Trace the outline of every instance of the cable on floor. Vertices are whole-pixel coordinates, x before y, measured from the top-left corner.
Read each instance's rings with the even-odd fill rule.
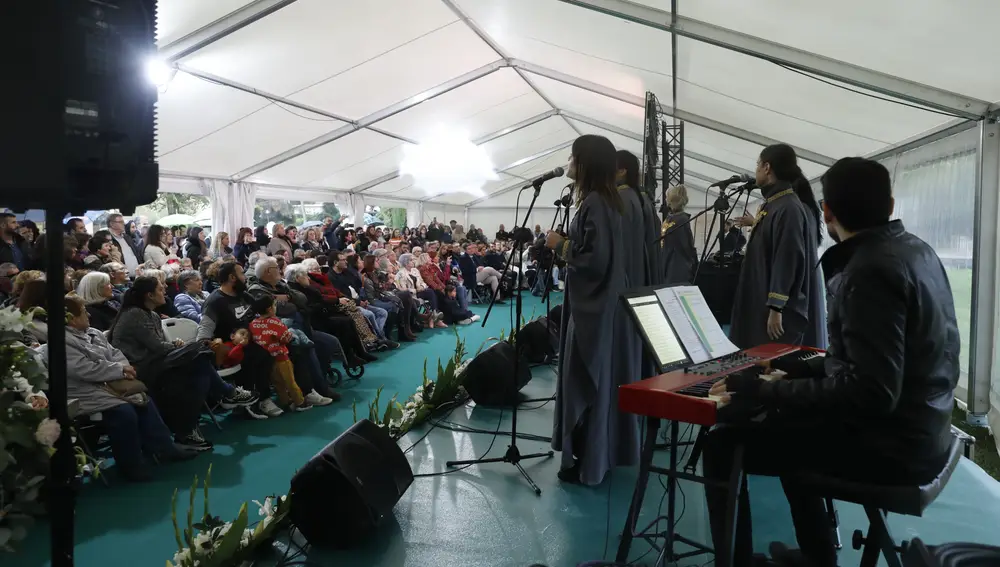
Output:
[[[454,469],[432,473],[418,474],[412,475],[416,478],[442,476],[464,470],[478,463],[470,463]],[[475,460],[484,459],[490,452],[496,441],[499,436],[503,418],[503,410],[501,409],[497,424],[496,430],[489,446],[485,452]]]

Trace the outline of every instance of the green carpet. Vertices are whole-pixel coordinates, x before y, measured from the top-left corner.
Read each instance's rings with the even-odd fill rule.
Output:
[[[524,463],[544,493],[534,496],[515,468],[507,464],[482,465],[444,476],[416,479],[383,528],[352,551],[312,551],[309,565],[356,567],[526,566],[536,561],[554,567],[568,567],[583,561],[614,555],[635,478],[634,469],[617,469],[608,483],[596,488],[561,485],[556,478],[559,457]],[[204,431],[216,444],[216,450],[190,463],[157,467],[154,483],[127,485],[109,473],[113,486],[89,483],[80,494],[77,510],[77,565],[111,567],[162,566],[175,550],[170,517],[170,499],[175,487],[185,493],[194,475],[203,476],[210,462],[213,466],[212,510],[225,518],[233,518],[242,502],[287,491],[289,479],[302,464],[352,423],[351,400],[364,408],[379,386],[385,385],[383,398],[396,392],[406,398],[420,382],[423,359],[451,356],[455,337],[450,329],[422,333],[420,342],[409,344],[369,366],[363,379],[343,389],[345,399],[333,406],[259,422],[227,421],[221,433],[206,425]],[[1000,486],[973,464],[964,460],[943,494],[923,518],[891,517],[891,526],[899,538],[919,536],[932,543],[961,540],[1000,544]],[[490,447],[493,435],[456,433],[437,428],[407,454],[416,473],[444,471],[447,459],[480,457]],[[771,540],[794,542],[787,506],[777,480],[753,478],[751,482],[756,546],[762,551]],[[704,498],[698,487],[684,482],[677,509],[684,509],[678,532],[698,540],[707,540]],[[0,565],[36,567],[48,564],[47,524],[35,527],[23,551],[12,557],[0,555]],[[495,310],[484,330],[478,324],[459,329],[472,353],[486,339],[511,328],[510,305]],[[456,409],[447,419],[493,432],[501,419],[501,411],[471,406]],[[850,531],[864,525],[862,509],[840,502],[841,532],[848,549],[842,551],[841,565],[857,564],[860,554],[850,549]],[[546,436],[551,434],[552,403],[519,413],[519,431]],[[552,371],[540,366],[524,392],[530,397],[550,397],[555,387]],[[664,490],[651,482],[644,517],[651,519]],[[537,299],[525,295],[525,315],[544,312]],[[520,441],[522,452],[547,450],[547,443]],[[510,438],[498,437],[489,455],[501,456]],[[426,431],[419,429],[399,442],[406,449]],[[638,541],[630,558],[640,557],[650,548]],[[510,412],[503,412],[501,429],[510,430]],[[689,559],[684,565],[705,565],[707,557]],[[655,554],[648,554],[638,564],[652,564]],[[332,507],[329,514],[345,513]]]

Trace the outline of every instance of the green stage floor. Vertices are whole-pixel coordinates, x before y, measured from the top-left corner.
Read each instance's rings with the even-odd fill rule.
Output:
[[[616,469],[610,482],[595,488],[562,485],[556,478],[559,458],[524,463],[544,493],[536,497],[513,466],[502,464],[476,466],[454,474],[416,479],[382,529],[352,551],[311,551],[308,565],[352,567],[430,567],[527,566],[536,562],[553,567],[568,567],[589,559],[613,558],[635,478],[635,469]],[[423,358],[449,357],[455,342],[451,330],[425,332],[419,342],[408,345],[370,366],[361,382],[344,389],[345,400],[332,407],[260,422],[229,421],[222,432],[204,428],[218,449],[192,462],[157,468],[155,482],[128,486],[110,475],[112,487],[91,483],[81,493],[77,509],[77,565],[111,567],[162,566],[175,550],[170,514],[170,498],[176,487],[185,495],[194,475],[203,476],[209,464],[213,465],[212,510],[227,519],[234,517],[243,502],[287,491],[289,479],[302,464],[352,423],[351,399],[364,408],[379,386],[385,384],[384,399],[396,392],[406,398],[420,382]],[[966,540],[1000,545],[1000,485],[967,460],[963,462],[944,492],[924,518],[892,517],[890,523],[898,538],[920,537],[931,543]],[[407,454],[416,473],[445,471],[445,460],[479,457],[490,447],[493,435],[458,433],[436,428]],[[795,542],[788,512],[778,481],[754,477],[751,482],[755,540],[760,551],[772,540]],[[697,486],[684,483],[677,507],[684,510],[678,532],[700,541],[708,538],[704,498]],[[24,549],[15,556],[0,555],[0,565],[19,567],[48,565],[47,524],[35,527]],[[485,339],[511,327],[509,305],[495,311],[485,329],[476,325],[460,329],[472,353]],[[841,552],[841,566],[857,565],[860,555],[849,548],[851,530],[864,525],[861,508],[840,503],[841,533],[848,548]],[[501,411],[462,406],[447,419],[481,429],[496,430]],[[519,431],[547,436],[551,433],[552,403],[519,413]],[[555,391],[554,375],[547,367],[538,367],[524,393],[531,397],[548,397]],[[661,501],[662,488],[652,481],[646,499],[647,518]],[[525,315],[544,312],[537,299],[525,294]],[[548,450],[544,442],[520,441],[522,452]],[[502,456],[510,439],[499,437],[489,455]],[[418,430],[399,442],[406,449],[426,431]],[[636,541],[630,560],[640,557],[650,548]],[[706,565],[708,557],[689,559],[684,565]],[[510,414],[503,412],[501,430],[509,430]],[[651,564],[655,556],[651,552],[636,564]],[[330,515],[345,513],[333,507]]]

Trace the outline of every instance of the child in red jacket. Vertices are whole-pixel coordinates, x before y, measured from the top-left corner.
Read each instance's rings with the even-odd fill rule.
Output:
[[[213,340],[210,346],[216,356],[216,366],[220,368],[232,368],[241,364],[244,356],[244,347],[249,341],[249,331],[246,329],[237,329],[231,336],[231,341],[223,342],[221,338]]]
[[[264,348],[272,357],[274,362],[271,379],[279,398],[279,403],[296,411],[305,411],[313,406],[305,399],[294,378],[294,368],[289,356],[288,344],[292,339],[292,333],[275,314],[276,306],[274,297],[270,295],[262,295],[254,298],[251,307],[259,316],[249,324],[250,333],[254,342]]]

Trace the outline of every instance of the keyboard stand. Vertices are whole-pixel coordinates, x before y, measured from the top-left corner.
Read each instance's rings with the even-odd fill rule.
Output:
[[[657,567],[689,557],[715,552],[712,547],[685,537],[676,533],[676,497],[678,480],[685,480],[708,486],[719,486],[727,489],[729,493],[726,518],[728,551],[721,557],[716,553],[716,567],[732,567],[739,498],[740,491],[746,490],[746,476],[742,470],[743,446],[738,447],[734,455],[734,465],[729,479],[725,482],[710,481],[704,477],[680,470],[679,456],[676,450],[671,451],[668,468],[653,466],[653,457],[657,446],[656,439],[661,419],[647,417],[638,476],[615,561],[622,564],[627,563],[633,538],[642,538],[660,553],[653,565]],[[665,516],[659,516],[651,521],[640,531],[635,530],[651,472],[666,476],[667,490],[667,510]],[[670,441],[667,446],[678,447],[680,423],[676,421],[669,421]],[[695,549],[682,553],[675,553],[674,548],[675,543],[681,543]],[[652,531],[658,522],[666,519],[666,529],[662,531]],[[663,538],[662,547],[656,541]],[[709,430],[704,428],[699,437]]]

